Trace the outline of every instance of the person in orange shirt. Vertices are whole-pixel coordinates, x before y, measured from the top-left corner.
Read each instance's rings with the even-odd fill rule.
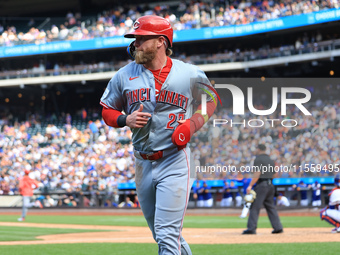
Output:
[[[19,191],[22,196],[23,199],[22,204],[22,214],[21,218],[18,219],[18,221],[24,221],[29,207],[35,206],[38,207],[43,208],[43,207],[40,201],[38,200],[35,202],[30,202],[31,198],[33,195],[33,189],[39,188],[38,183],[38,182],[30,178],[29,175],[30,171],[29,170],[25,170],[25,174],[19,183]]]

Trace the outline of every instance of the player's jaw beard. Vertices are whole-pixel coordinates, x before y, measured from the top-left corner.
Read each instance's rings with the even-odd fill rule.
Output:
[[[145,64],[152,61],[155,58],[156,54],[156,48],[154,44],[153,47],[150,47],[142,51],[140,51],[136,50],[135,58],[135,62],[138,64]]]

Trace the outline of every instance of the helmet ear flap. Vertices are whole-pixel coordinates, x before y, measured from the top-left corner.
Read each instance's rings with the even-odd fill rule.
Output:
[[[134,45],[134,42],[136,41],[132,41],[127,48],[127,53],[129,57],[133,60],[135,60],[136,49]]]

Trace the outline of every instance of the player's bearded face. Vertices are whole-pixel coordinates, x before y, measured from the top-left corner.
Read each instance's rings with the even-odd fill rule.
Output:
[[[152,44],[148,47],[142,50],[140,50],[136,49],[135,60],[136,63],[139,64],[145,64],[151,61],[155,58],[157,50],[157,43],[156,41],[152,41]]]

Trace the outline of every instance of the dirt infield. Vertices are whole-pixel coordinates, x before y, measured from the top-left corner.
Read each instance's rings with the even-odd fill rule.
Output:
[[[271,234],[272,229],[266,229],[262,228],[257,230],[257,235],[240,235],[243,229],[203,228],[183,228],[183,235],[189,244],[226,244],[249,243],[294,243],[309,242],[313,243],[318,242],[338,242],[340,234],[332,234],[330,228],[285,228],[283,234],[275,235]],[[0,242],[0,245],[23,245],[36,244],[71,243],[154,243],[150,230],[146,227],[112,226],[79,225],[61,224],[51,224],[18,222],[0,222],[0,226],[12,226],[29,227],[52,228],[81,229],[102,230],[110,230],[113,232],[99,232],[77,233],[37,236],[41,240],[29,241],[14,241]],[[54,210],[44,210],[34,209],[29,212],[30,215],[127,215],[142,215],[141,210],[117,209],[100,210],[78,209],[63,210],[58,209]],[[186,215],[198,215],[203,216],[210,215],[235,216],[240,214],[240,209],[189,209]],[[278,212],[280,216],[295,216],[318,217],[319,210],[307,209],[299,210],[286,210]],[[19,209],[2,211],[0,214],[12,215],[18,215]],[[261,215],[266,215],[265,211],[261,209]]]
[[[284,233],[275,235],[271,234],[272,229],[266,228],[257,229],[257,235],[241,235],[242,229],[216,229],[183,228],[183,235],[189,244],[221,244],[254,243],[294,243],[309,242],[313,243],[318,242],[338,242],[340,234],[334,234],[330,233],[330,228],[288,228],[284,229]],[[84,229],[105,230],[112,230],[112,232],[100,232],[78,233],[63,234],[39,236],[41,240],[29,241],[14,241],[0,242],[0,245],[17,245],[40,244],[73,243],[154,243],[150,230],[146,227],[109,226],[78,225],[62,224],[25,223],[4,222],[0,222],[0,226],[12,226],[29,227],[52,228]]]

